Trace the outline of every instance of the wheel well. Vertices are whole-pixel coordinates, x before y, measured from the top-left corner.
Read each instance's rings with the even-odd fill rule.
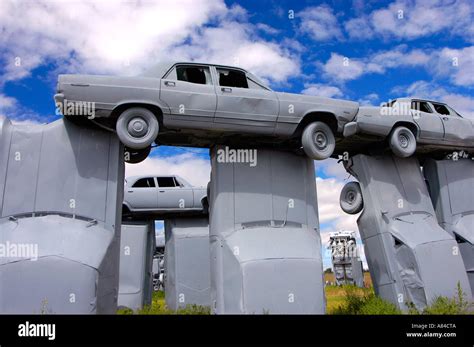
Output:
[[[404,126],[408,128],[414,135],[416,139],[418,134],[418,129],[416,125],[412,123],[408,122],[398,122],[396,123],[395,123],[391,130],[391,133],[396,127],[403,126]]]
[[[125,212],[130,213],[130,208],[126,205],[128,204],[123,203],[122,206],[122,212]]]
[[[152,104],[140,103],[125,103],[127,104],[122,104],[118,106],[112,111],[111,116],[114,119],[118,118],[118,117],[121,113],[127,109],[134,107],[140,107],[145,108],[151,111],[157,118],[160,124],[161,127],[162,123],[162,118],[163,114],[161,109],[157,106]]]
[[[296,130],[295,133],[296,136],[300,136],[307,125],[311,123],[316,121],[320,121],[326,124],[330,127],[334,134],[336,134],[338,126],[337,120],[335,115],[329,112],[311,112],[303,117]]]

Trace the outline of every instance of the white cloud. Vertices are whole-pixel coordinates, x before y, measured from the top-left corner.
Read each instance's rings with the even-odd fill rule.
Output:
[[[431,67],[436,75],[449,77],[452,83],[459,86],[470,86],[474,85],[474,46],[458,49],[444,48],[436,55],[436,59]]]
[[[379,98],[378,94],[374,93],[369,93],[371,94],[366,95],[362,98],[358,100],[359,103],[364,106],[375,106],[379,100]]]
[[[118,3],[113,1],[88,2],[70,1],[29,1],[19,2],[8,0],[0,2],[0,45],[3,49],[0,58],[4,62],[2,81],[15,80],[28,76],[32,69],[49,62],[59,65],[59,70],[75,73],[97,73],[132,74],[152,65],[161,59],[189,58],[230,63],[239,62],[242,67],[249,68],[264,78],[282,81],[299,71],[298,58],[277,43],[266,41],[258,36],[258,29],[246,21],[246,11],[240,6],[227,7],[223,0],[167,1],[163,0],[149,1],[123,1]]]
[[[474,45],[460,49],[445,48],[438,50],[427,50],[415,49],[409,50],[407,45],[399,45],[390,50],[377,52],[363,58],[345,57],[337,53],[331,53],[331,57],[324,63],[319,65],[325,76],[335,82],[343,82],[359,78],[363,75],[373,73],[383,74],[389,69],[404,68],[422,68],[431,73],[436,77],[448,77],[453,84],[461,86],[469,86],[474,85]]]
[[[365,71],[365,63],[358,59],[352,59],[348,57],[345,57],[337,53],[331,53],[331,57],[329,59],[326,63],[321,65],[322,70],[326,76],[336,81],[344,81],[356,79],[362,75]]]
[[[341,40],[343,37],[338,21],[331,8],[326,5],[322,5],[315,7],[310,7],[306,8],[297,14],[297,17],[301,18],[301,22],[299,28],[301,32],[308,34],[316,41],[328,41],[334,39]]]
[[[474,42],[474,9],[470,0],[457,0],[453,1],[443,0],[434,0],[430,1],[422,0],[401,0],[390,3],[387,7],[375,10],[368,14],[350,20],[345,23],[345,29],[351,38],[360,39],[366,39],[374,37],[376,35],[390,39],[398,39],[411,40],[430,35],[441,33],[447,33],[451,35],[461,36],[469,41]]]
[[[8,95],[2,94],[0,92],[0,112],[10,109],[17,105],[17,101],[15,98],[7,96]]]
[[[315,83],[311,84],[306,84],[304,85],[305,89],[301,92],[302,94],[318,96],[331,98],[336,97],[341,97],[343,96],[343,92],[337,87],[318,83]]]
[[[142,162],[137,164],[126,164],[126,177],[138,175],[178,175],[182,177],[194,186],[206,186],[210,178],[210,163],[208,159],[204,159],[192,153],[186,153],[178,155],[165,157],[160,157],[150,156]]]

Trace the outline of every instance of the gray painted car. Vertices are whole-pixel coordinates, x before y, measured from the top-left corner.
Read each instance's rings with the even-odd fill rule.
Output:
[[[115,131],[126,147],[135,150],[134,157],[139,161],[145,158],[153,141],[158,144],[203,147],[209,147],[215,144],[242,144],[242,137],[246,144],[282,144],[286,147],[302,148],[310,158],[321,160],[333,156],[336,138],[341,138],[344,125],[354,119],[359,107],[358,103],[315,96],[292,94],[273,91],[261,80],[249,72],[238,67],[184,62],[160,63],[139,77],[125,77],[82,75],[59,75],[55,101],[62,111],[64,116],[77,119],[79,115],[102,127]]]
[[[381,139],[388,139],[389,146],[398,157],[408,157],[417,152],[428,152],[448,150],[463,150],[469,152],[474,151],[474,120],[463,117],[447,104],[415,98],[399,98],[379,107],[360,107],[358,114],[354,120],[346,124],[343,133],[346,138],[357,136],[363,138],[373,137],[374,140]]]
[[[178,176],[149,176],[134,176],[126,178],[125,182],[124,201],[123,203],[124,215],[144,213],[157,213],[170,214],[168,213],[198,212],[207,213],[208,206],[206,188],[192,186],[182,178]]]

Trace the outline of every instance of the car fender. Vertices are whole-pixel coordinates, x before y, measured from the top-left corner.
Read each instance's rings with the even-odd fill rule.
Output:
[[[308,110],[304,113],[300,122],[304,122],[305,118],[309,116],[311,118],[311,114],[320,113],[322,119],[333,119],[336,123],[338,132],[341,132],[344,123],[341,124],[340,120],[334,109],[327,107],[323,107],[325,108],[315,108]]]
[[[114,106],[114,110],[115,110],[124,106],[124,105],[131,104],[139,104],[148,105],[152,106],[157,107],[164,113],[162,114],[169,114],[170,112],[169,106],[159,100],[158,101],[154,101],[135,99],[126,99],[128,100],[123,100],[116,104],[115,108]]]

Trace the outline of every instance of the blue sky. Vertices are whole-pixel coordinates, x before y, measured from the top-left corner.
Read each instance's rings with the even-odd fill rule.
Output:
[[[90,1],[68,3],[49,0],[34,1],[0,1],[0,113],[18,122],[29,123],[49,122],[59,118],[55,113],[53,97],[58,73],[129,74],[138,73],[161,59],[173,57],[243,66],[261,77],[275,90],[349,99],[365,104],[377,105],[386,100],[406,95],[415,95],[447,102],[466,117],[474,117],[474,26],[474,5],[469,0],[323,1],[223,1],[219,0],[128,2],[106,1],[94,4]],[[180,174],[194,184],[207,183],[209,168],[207,150],[165,147],[154,150],[145,163],[127,168],[127,174],[149,171]],[[327,241],[327,232],[343,228],[356,229],[355,219],[340,212],[336,198],[348,174],[333,160],[317,163],[318,188],[323,242]]]

